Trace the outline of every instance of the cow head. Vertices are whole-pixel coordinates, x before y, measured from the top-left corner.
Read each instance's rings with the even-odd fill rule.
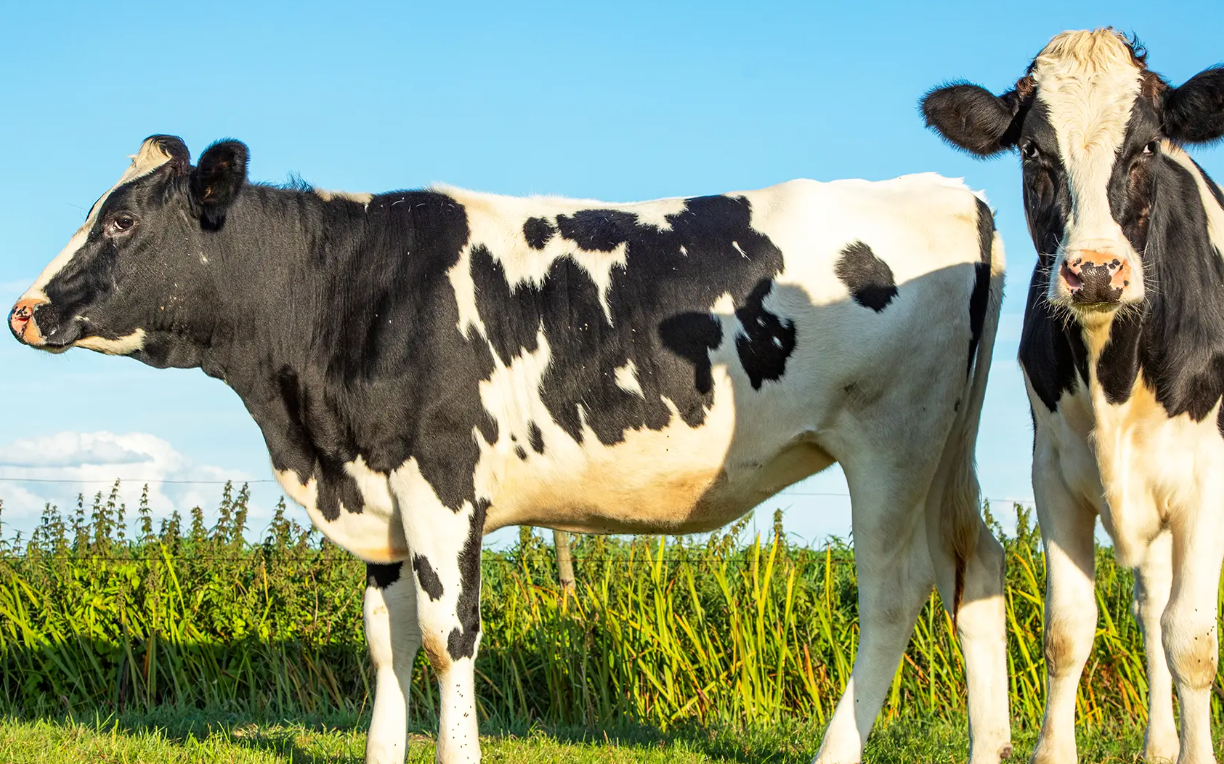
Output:
[[[10,329],[19,342],[56,353],[78,346],[110,354],[132,355],[155,364],[184,365],[194,362],[176,339],[208,332],[198,296],[207,288],[207,238],[223,227],[227,210],[246,182],[247,151],[243,144],[228,140],[212,145],[201,157],[198,167],[191,167],[187,148],[179,138],[159,135],[146,139],[119,181],[94,204],[84,224],[13,307],[9,319]]]
[[[1012,90],[998,96],[974,84],[960,83],[936,88],[923,98],[921,107],[928,124],[953,145],[979,157],[990,157],[1016,147],[1021,155],[1026,216],[1031,235],[1049,279],[1047,296],[1052,305],[1070,308],[1077,316],[1110,315],[1121,305],[1142,303],[1145,297],[1144,258],[1161,172],[1172,161],[1166,155],[1180,144],[1212,142],[1224,136],[1224,68],[1207,69],[1176,89],[1146,68],[1146,54],[1136,44],[1111,29],[1060,33],[1044,48]]]

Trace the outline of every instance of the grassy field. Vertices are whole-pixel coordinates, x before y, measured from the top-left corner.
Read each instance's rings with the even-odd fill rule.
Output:
[[[225,762],[253,764],[324,762],[362,763],[364,731],[352,718],[333,718],[308,722],[257,724],[239,717],[161,711],[153,714],[120,716],[72,722],[66,720],[25,722],[0,717],[0,760],[8,764],[106,764],[155,762],[170,764]],[[763,728],[717,731],[685,726],[666,734],[647,728],[608,730],[538,727],[484,730],[484,761],[494,764],[707,764],[722,762],[762,764],[808,764],[818,747],[820,728],[791,722]],[[940,764],[964,761],[967,742],[960,720],[907,720],[894,721],[875,731],[863,759],[871,764]],[[1084,731],[1080,736],[1080,761],[1135,764],[1142,737],[1140,729],[1119,727]],[[408,761],[412,764],[433,764],[433,739],[422,730],[412,738]],[[1031,733],[1018,736],[1014,761],[1026,761],[1033,742]]]
[[[365,566],[279,511],[260,542],[251,543],[246,528],[246,493],[227,489],[216,509],[172,517],[155,528],[145,501],[131,513],[111,492],[64,514],[51,507],[29,539],[0,536],[0,761],[359,761],[371,698],[370,669],[360,622]],[[511,762],[808,762],[847,679],[857,646],[857,587],[851,546],[835,539],[819,549],[792,545],[778,520],[769,539],[742,540],[742,524],[707,539],[578,537],[573,545],[578,590],[566,595],[559,589],[552,548],[527,530],[513,549],[484,555],[482,643],[477,664],[478,712],[487,734],[487,760]],[[896,675],[867,756],[870,762],[955,761],[965,754],[963,660],[938,597],[932,593]],[[1141,635],[1129,611],[1133,581],[1105,549],[1097,550],[1098,632],[1078,696],[1077,715],[1086,733],[1082,761],[1134,761],[1145,719],[1147,694]],[[1040,722],[1045,671],[1042,647],[1044,568],[1038,533],[1019,507],[1015,534],[995,530],[1007,549],[1008,652],[1012,719],[1021,760]],[[412,721],[422,731],[436,724],[436,694],[429,664],[419,655],[412,691]],[[424,738],[410,760],[431,761],[431,743]],[[1223,722],[1218,679],[1213,722]],[[284,720],[331,720],[296,726]]]

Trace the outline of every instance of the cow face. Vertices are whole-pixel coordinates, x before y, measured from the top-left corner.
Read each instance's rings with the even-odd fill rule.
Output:
[[[247,155],[244,145],[232,141],[215,144],[202,156],[198,167],[190,167],[188,149],[178,137],[154,136],[145,140],[120,180],[95,203],[84,224],[15,305],[8,321],[15,338],[27,345],[56,353],[78,346],[110,354],[131,355],[159,365],[191,363],[171,346],[185,335],[206,333],[199,297],[208,287],[205,237],[224,225],[225,211],[245,181]]]
[[[1072,309],[1081,319],[1111,314],[1120,306],[1145,300],[1144,259],[1150,221],[1162,171],[1175,169],[1163,152],[1172,144],[1209,142],[1224,136],[1224,68],[1207,69],[1176,89],[1145,67],[1146,54],[1112,29],[1066,33],[1052,39],[1012,90],[998,97],[973,84],[954,84],[932,90],[921,102],[926,122],[954,146],[985,158],[1016,147],[1021,155],[1026,219],[1048,281],[1047,296],[1051,304]]]

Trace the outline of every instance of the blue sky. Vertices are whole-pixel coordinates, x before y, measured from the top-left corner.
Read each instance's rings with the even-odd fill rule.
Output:
[[[249,143],[253,179],[281,182],[293,171],[322,188],[375,192],[442,182],[507,194],[547,193],[622,201],[760,187],[795,177],[879,179],[926,170],[964,178],[993,202],[1009,253],[1008,289],[978,453],[983,483],[989,497],[1028,499],[1031,434],[1022,381],[1014,361],[1025,288],[1035,256],[1023,224],[1017,163],[1011,156],[985,163],[954,153],[921,126],[915,103],[924,90],[947,79],[967,78],[1001,92],[1049,38],[1063,29],[1109,25],[1138,33],[1151,51],[1150,64],[1177,83],[1224,59],[1224,3],[1214,0],[1165,4],[1157,13],[1149,2],[1030,2],[1019,5],[968,3],[820,3],[308,3],[8,4],[0,14],[0,63],[6,98],[0,141],[7,151],[0,173],[0,305],[8,306],[67,241],[95,199],[116,180],[144,136],[159,132],[182,135],[196,156],[217,137],[234,137]],[[92,481],[119,477],[189,481],[156,485],[155,511],[214,504],[220,486],[201,481],[271,478],[262,439],[235,394],[197,371],[154,371],[135,362],[76,351],[58,357],[36,353],[0,336],[0,477]],[[834,470],[763,506],[787,509],[787,527],[806,540],[850,530],[844,481]],[[44,499],[65,505],[100,484],[0,481],[6,528],[29,528]],[[254,485],[258,524],[280,494],[273,483]],[[1224,149],[1196,151],[1207,171],[1224,180]]]

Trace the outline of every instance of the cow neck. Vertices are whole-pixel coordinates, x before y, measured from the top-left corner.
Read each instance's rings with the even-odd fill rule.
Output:
[[[307,193],[250,185],[231,209],[221,230],[209,235],[211,274],[223,287],[218,289],[215,326],[204,352],[204,371],[220,378],[240,392],[262,366],[290,364],[299,365],[305,361],[303,350],[308,347],[311,319],[320,301],[316,294],[325,275],[317,263],[324,259],[320,250],[328,247],[324,234],[328,221],[314,209],[323,201],[307,199]]]
[[[215,245],[227,270],[220,275],[233,287],[223,302],[223,320],[204,356],[203,370],[222,379],[238,394],[263,432],[276,469],[293,469],[304,483],[321,458],[352,459],[354,446],[337,435],[350,429],[341,408],[324,402],[333,399],[329,388],[341,389],[348,384],[337,377],[337,356],[343,354],[344,328],[355,320],[342,303],[344,292],[362,293],[359,259],[367,239],[363,205],[346,199],[324,200],[313,193],[255,186],[248,189],[228,217]]]
[[[344,466],[360,457],[370,469],[387,473],[415,454],[415,444],[479,427],[486,441],[496,441],[496,424],[481,405],[479,383],[493,372],[493,361],[487,341],[470,341],[461,331],[456,293],[448,276],[470,238],[465,208],[446,195],[428,191],[406,191],[375,196],[368,202],[264,189],[245,210],[233,232],[265,246],[245,249],[250,253],[230,279],[251,279],[236,290],[242,299],[226,314],[253,318],[249,332],[229,332],[215,350],[216,364],[261,427],[277,470],[292,469],[303,484],[311,474],[340,476]],[[422,459],[421,468],[448,507],[474,500],[470,475],[480,451],[469,437],[439,459]]]

